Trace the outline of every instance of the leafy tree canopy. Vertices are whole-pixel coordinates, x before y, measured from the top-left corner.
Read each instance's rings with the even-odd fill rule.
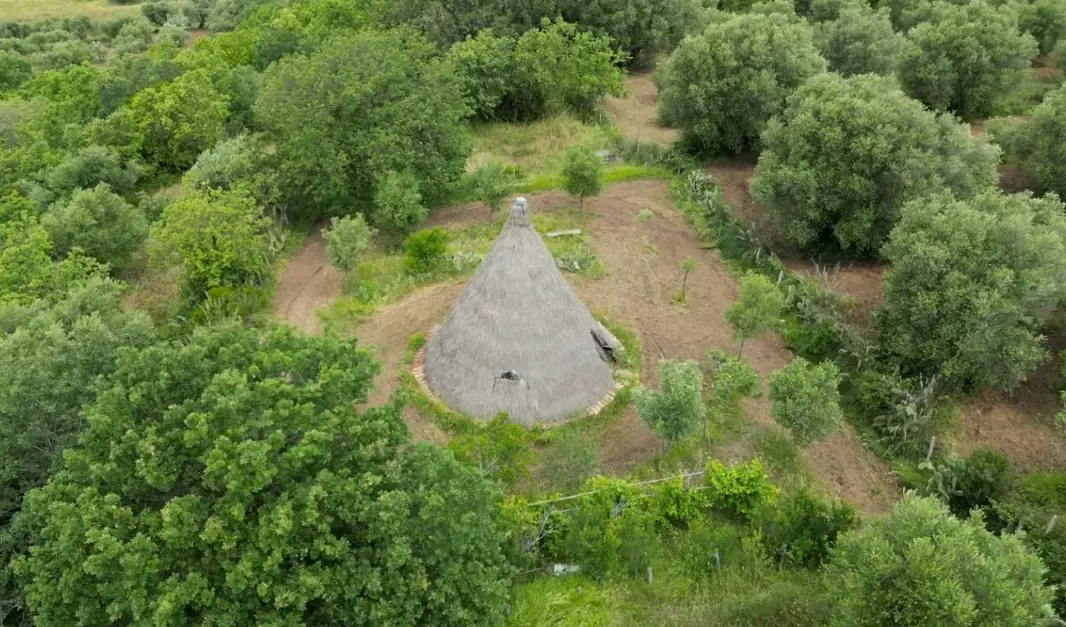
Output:
[[[295,211],[308,216],[357,212],[372,216],[375,195],[386,173],[409,170],[425,203],[432,204],[443,196],[447,186],[463,173],[471,145],[462,121],[469,111],[463,101],[460,85],[449,65],[436,60],[432,46],[418,36],[394,31],[361,33],[334,41],[311,56],[286,57],[267,70],[256,111],[275,143],[280,185]]]
[[[944,2],[934,3],[931,21],[920,23],[908,32],[909,44],[905,50],[899,74],[905,92],[938,111],[950,111],[968,119],[991,114],[998,99],[1013,86],[1018,70],[1028,69],[1030,60],[1037,55],[1037,44],[1033,37],[1019,31],[1016,11],[1010,6],[995,7],[982,0],[976,0],[960,6]]]
[[[788,428],[797,442],[806,444],[823,439],[839,428],[843,420],[838,389],[840,381],[840,374],[835,364],[829,360],[817,365],[811,364],[799,356],[783,369],[774,373],[770,383],[771,414],[778,423]]]
[[[1015,162],[1044,188],[1066,198],[1066,85],[1048,93],[1040,105],[1034,108],[1028,121],[1014,120],[997,120],[989,126],[989,132]]]
[[[665,442],[672,443],[694,432],[706,417],[706,410],[702,400],[703,373],[696,361],[681,361],[661,360],[657,369],[660,389],[656,391],[638,389],[635,394],[637,410],[642,420]]]
[[[585,197],[598,195],[603,187],[600,177],[604,161],[590,148],[583,146],[574,146],[567,149],[563,167],[564,187],[569,194],[579,197],[582,207]]]
[[[509,569],[501,552],[502,535],[496,524],[496,489],[446,452],[427,446],[409,446],[399,403],[358,411],[354,404],[366,400],[377,366],[368,352],[334,339],[300,336],[285,328],[267,333],[232,326],[198,329],[187,340],[120,352],[116,369],[86,412],[88,427],[49,484],[27,496],[20,519],[35,535],[34,549],[17,563],[31,613],[38,625],[135,623],[277,625],[310,624],[498,624],[508,592]]]
[[[1055,0],[1031,0],[1019,2],[1017,7],[1019,24],[1021,30],[1030,34],[1037,40],[1040,55],[1046,55],[1055,50],[1057,44],[1066,38],[1066,3]]]
[[[1013,534],[994,535],[985,529],[981,516],[976,514],[969,520],[958,520],[938,500],[908,495],[887,518],[876,519],[867,527],[841,535],[833,552],[830,571],[837,604],[833,626],[883,624],[1020,627],[1028,625],[1050,624],[1052,591],[1043,585],[1044,565],[1024,544],[1022,536]]]
[[[780,14],[746,14],[713,24],[701,34],[686,39],[665,64],[658,78],[660,93],[660,117],[681,128],[682,140],[693,150],[711,154],[725,152],[737,153],[759,147],[759,138],[768,120],[784,108],[787,97],[806,79],[825,70],[825,63],[814,45],[810,28],[793,17]]]
[[[836,19],[816,24],[814,31],[815,41],[829,68],[845,76],[864,74],[892,75],[896,71],[906,41],[893,30],[888,11],[884,9],[875,11],[863,3],[854,3],[841,9]]]
[[[892,79],[870,76],[847,78],[829,74],[814,78],[794,93],[782,115],[768,124],[753,186],[753,194],[770,208],[779,222],[784,237],[794,244],[811,250],[837,250],[860,256],[876,256],[897,219],[904,202],[946,188],[965,198],[996,185],[998,151],[984,140],[972,138],[968,128],[947,115],[937,116],[903,94]]]
[[[106,184],[102,183],[95,188],[78,190],[69,200],[53,204],[42,217],[41,222],[54,244],[54,254],[63,258],[76,247],[103,264],[118,268],[125,266],[147,236],[149,227],[147,219],[140,208],[128,203],[121,197],[112,192]]]
[[[885,303],[873,316],[882,349],[899,361],[905,373],[929,375],[940,372],[947,387],[971,390],[989,387],[1012,389],[1047,356],[1039,333],[1044,321],[1066,295],[1066,225],[1063,205],[1054,194],[1038,199],[1025,194],[1006,196],[988,190],[969,200],[958,200],[944,193],[908,202],[884,252],[893,265],[884,282]]]

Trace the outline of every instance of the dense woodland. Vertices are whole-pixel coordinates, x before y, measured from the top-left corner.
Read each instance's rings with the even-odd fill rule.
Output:
[[[1066,609],[1066,468],[1020,472],[995,449],[958,454],[943,440],[958,425],[960,403],[990,390],[1017,391],[1061,349],[1066,279],[1066,92],[1056,63],[1066,59],[1066,1],[1052,0],[200,0],[121,2],[110,17],[83,17],[72,0],[68,17],[0,22],[0,622],[6,625],[924,625],[1025,626],[1062,624]],[[405,384],[385,403],[367,403],[382,365],[353,333],[304,334],[268,317],[278,273],[314,225],[323,225],[328,260],[344,275],[344,316],[357,318],[424,285],[466,277],[477,265],[511,195],[551,188],[572,196],[576,219],[606,186],[629,177],[665,180],[690,227],[736,279],[738,298],[723,315],[739,346],[677,360],[622,326],[612,328],[627,347],[623,389],[596,422],[634,410],[662,447],[629,474],[603,472],[582,420],[550,432],[453,415]],[[801,452],[847,427],[907,491],[887,515],[862,513],[800,467]],[[788,269],[786,257],[886,265],[882,301],[866,325],[847,316],[848,299]],[[604,99],[624,97],[626,74],[654,70],[661,122],[681,133],[672,147],[625,138],[603,113]],[[493,138],[559,123],[582,129],[545,168],[473,154]],[[735,216],[703,163],[736,156],[757,161],[750,193],[766,209],[773,232]],[[728,462],[714,448],[743,424],[752,397],[767,399],[776,430],[767,431],[764,455]],[[592,280],[612,272],[581,239],[548,243],[562,268]],[[761,382],[744,344],[777,333],[796,358]],[[442,207],[482,202],[486,223],[461,232],[422,226]],[[446,446],[414,441],[404,419],[413,406],[449,434]],[[702,261],[681,262],[675,307],[683,308]],[[1009,194],[996,187],[1003,163],[1025,174],[1028,189]],[[1066,411],[1042,418],[1066,434]],[[657,360],[648,381],[639,383],[644,359]]]

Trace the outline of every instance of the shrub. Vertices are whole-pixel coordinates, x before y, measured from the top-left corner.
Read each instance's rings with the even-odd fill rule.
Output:
[[[529,465],[537,456],[532,449],[529,434],[523,426],[510,422],[505,414],[501,414],[489,422],[466,433],[460,435],[448,442],[448,449],[453,452],[457,460],[474,468],[484,477],[500,482],[509,489],[513,489],[517,482],[529,476]]]
[[[1017,3],[1019,28],[1024,32],[1029,33],[1037,42],[1040,55],[1047,55],[1054,51],[1058,43],[1066,37],[1066,4],[1055,0],[1031,0]]]
[[[884,9],[875,11],[863,3],[854,3],[841,9],[836,19],[815,24],[814,39],[830,70],[838,72],[845,77],[867,73],[887,75],[894,74],[901,58],[905,40],[893,30],[888,10]]]
[[[747,520],[754,516],[765,504],[773,500],[777,492],[759,459],[755,459],[745,463],[727,467],[717,460],[710,460],[705,469],[705,481],[708,488],[708,503],[712,510]]]
[[[506,165],[501,160],[491,160],[476,170],[471,177],[471,185],[475,198],[485,204],[491,216],[498,212],[503,206],[505,200],[510,193],[512,180],[506,169]]]
[[[657,369],[660,387],[660,391],[650,391],[639,388],[634,391],[638,415],[668,446],[680,439],[694,432],[705,419],[706,411],[702,399],[703,375],[696,361],[673,361],[664,359],[659,362]]]
[[[692,523],[702,517],[708,506],[707,498],[704,491],[691,490],[687,487],[684,477],[679,476],[657,485],[652,496],[652,507],[656,515],[669,525],[675,528],[686,528]]]
[[[806,487],[802,487],[762,509],[759,518],[759,527],[762,532],[762,541],[768,553],[782,556],[782,561],[793,566],[815,569],[821,567],[826,561],[839,535],[857,527],[859,522],[853,507],[843,501],[823,499]]]
[[[256,139],[247,135],[240,135],[233,138],[223,140],[213,147],[206,150],[198,156],[195,163],[184,176],[183,181],[186,186],[201,190],[210,189],[229,190],[238,184],[249,184],[259,169],[259,146]]]
[[[552,439],[553,446],[546,450],[541,456],[545,477],[555,486],[568,492],[575,492],[590,476],[594,474],[600,463],[599,446],[596,440],[584,432],[576,431],[564,434],[560,433]]]
[[[869,369],[861,372],[855,383],[853,396],[861,415],[867,419],[880,437],[880,441],[891,455],[907,457],[914,459],[926,455],[931,438],[938,434],[955,410],[939,396],[939,379],[935,377],[927,379],[903,379],[898,374],[890,375]]]
[[[1005,151],[1025,172],[1031,176],[1045,189],[1066,197],[1066,155],[1063,150],[1066,145],[1066,85],[1047,94],[1042,103],[1033,109],[1031,117],[1028,121],[1014,120],[997,120],[988,127],[996,142],[1004,146]]]
[[[784,298],[773,282],[764,275],[749,271],[740,280],[740,296],[725,313],[725,318],[732,326],[734,339],[741,341],[738,357],[742,354],[744,343],[776,327],[780,320],[780,314],[784,304]]]
[[[965,198],[995,186],[998,152],[984,140],[970,137],[969,129],[948,115],[937,116],[903,94],[889,77],[859,76],[846,79],[830,74],[813,78],[792,96],[785,111],[768,125],[753,185],[753,195],[771,209],[785,238],[794,245],[813,251],[842,251],[857,255],[877,255],[895,224],[905,202],[946,188]]]
[[[1066,222],[1062,205],[1054,194],[1037,200],[1026,194],[1005,196],[989,190],[966,202],[941,194],[914,201],[904,206],[903,215],[884,250],[893,265],[884,283],[885,304],[873,315],[881,349],[900,363],[904,374],[941,375],[948,389],[1014,388],[1046,355],[1040,332],[1043,321],[1066,294],[1066,244]]]
[[[566,152],[563,166],[564,188],[569,194],[580,197],[580,205],[582,209],[585,196],[597,196],[602,189],[601,172],[603,165],[602,159],[590,148],[582,146],[571,146]]]
[[[41,221],[55,246],[54,253],[63,258],[76,247],[100,262],[116,268],[124,267],[148,235],[148,221],[139,207],[133,206],[111,191],[105,183],[94,188],[79,190],[67,201],[52,205]]]
[[[113,149],[100,146],[87,146],[67,156],[59,163],[44,174],[44,183],[50,191],[61,197],[71,193],[78,189],[89,189],[105,183],[111,190],[120,195],[131,194],[143,174],[143,166],[135,161],[126,161]]]
[[[632,487],[620,480],[606,477],[595,477],[586,484],[584,490],[592,493],[582,498],[568,517],[560,548],[554,557],[579,563],[583,570],[597,577],[602,577],[609,573],[644,575],[651,555],[658,544],[654,516],[638,505],[639,494]]]
[[[801,357],[797,357],[788,366],[774,373],[770,382],[771,415],[780,424],[789,429],[797,443],[806,444],[821,440],[838,429],[843,420],[838,389],[840,381],[840,374],[835,364],[828,361],[814,366]]]
[[[0,90],[9,90],[16,89],[31,78],[32,74],[32,67],[29,61],[22,55],[16,52],[8,50],[0,50]]]
[[[753,366],[739,357],[728,355],[721,349],[715,349],[707,354],[708,369],[712,383],[712,399],[717,406],[735,407],[743,397],[753,397],[758,395],[758,374]]]
[[[1009,90],[1018,70],[1026,69],[1037,52],[1037,43],[1030,35],[1019,33],[1015,11],[1010,7],[994,7],[980,0],[959,6],[943,2],[936,3],[934,20],[916,25],[908,34],[909,42],[898,73],[905,92],[938,111],[950,111],[968,119],[987,115],[992,112],[997,100]]]
[[[447,233],[437,228],[417,232],[407,237],[404,243],[406,253],[405,260],[405,265],[408,271],[414,274],[426,274],[436,269],[443,260],[447,251],[448,238]]]
[[[894,507],[892,514],[862,529],[841,534],[832,555],[829,573],[837,601],[834,626],[893,623],[911,625],[965,625],[984,626],[1049,624],[1051,593],[1041,581],[1046,570],[1037,556],[1025,547],[1023,536],[1011,534],[993,535],[985,529],[980,515],[965,522],[954,517],[937,500],[910,495]]]
[[[979,449],[964,460],[953,455],[940,460],[925,462],[919,465],[919,470],[924,472],[926,477],[925,493],[943,500],[955,516],[965,520],[975,508],[986,508],[1005,497],[1009,491],[1012,474],[1009,460],[991,449]]]
[[[153,24],[158,27],[163,26],[166,22],[171,12],[171,7],[168,2],[154,0],[141,4],[141,10],[144,16]]]
[[[419,190],[417,177],[408,169],[400,172],[388,171],[378,183],[375,192],[372,219],[379,227],[407,233],[413,230],[425,220],[429,212],[424,204]]]
[[[330,228],[322,233],[326,243],[326,252],[332,265],[345,274],[346,281],[350,279],[362,257],[363,253],[369,248],[376,234],[376,230],[368,226],[362,215],[331,218]]]
[[[751,15],[742,15],[709,26],[702,34],[686,39],[668,60],[657,77],[660,93],[660,115],[663,121],[680,127],[683,141],[694,151],[712,154],[727,152],[737,153],[759,147],[759,138],[768,120],[783,109],[788,95],[809,77],[825,70],[825,63],[816,50],[809,27],[784,15]]]

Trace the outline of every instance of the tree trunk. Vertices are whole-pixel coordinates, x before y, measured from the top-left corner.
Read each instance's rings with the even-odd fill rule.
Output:
[[[738,353],[738,359],[741,358],[744,346],[746,339],[745,337],[742,337],[739,350]]]
[[[681,299],[684,303],[686,294],[687,276],[689,271],[685,270],[683,277],[683,280],[681,292]]]

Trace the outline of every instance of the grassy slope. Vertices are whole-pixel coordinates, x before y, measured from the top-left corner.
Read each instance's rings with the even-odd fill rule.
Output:
[[[0,0],[0,21],[27,21],[46,18],[65,18],[84,15],[94,19],[104,19],[122,15],[137,14],[140,10],[139,5],[122,5],[110,4],[105,0],[78,1],[74,0]]]

